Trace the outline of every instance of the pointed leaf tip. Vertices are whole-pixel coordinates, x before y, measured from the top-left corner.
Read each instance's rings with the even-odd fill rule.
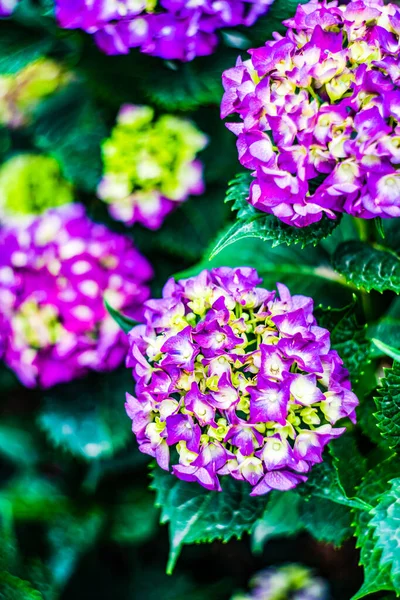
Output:
[[[106,309],[110,315],[119,326],[125,333],[129,333],[129,331],[138,324],[138,322],[123,314],[114,308],[108,303],[106,299],[104,299],[104,304]]]

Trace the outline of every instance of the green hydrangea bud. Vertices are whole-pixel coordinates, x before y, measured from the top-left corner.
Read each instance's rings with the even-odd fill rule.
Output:
[[[201,166],[195,159],[197,153],[203,149],[207,142],[206,136],[190,121],[170,115],[164,115],[154,122],[154,110],[147,106],[124,105],[119,112],[117,123],[110,136],[103,144],[102,148],[104,167],[104,175],[98,189],[99,197],[114,207],[113,216],[128,223],[138,221],[147,226],[155,228],[161,224],[162,219],[168,211],[160,200],[165,199],[170,202],[181,202],[187,198],[190,193],[202,193]]]
[[[0,214],[4,221],[12,221],[35,216],[44,212],[48,209],[73,202],[73,194],[72,185],[62,177],[61,171],[58,163],[54,158],[42,155],[21,154],[13,157],[3,164],[0,169]]]
[[[71,79],[71,75],[54,61],[46,58],[41,58],[29,64],[18,72],[13,74],[0,77],[0,124],[6,125],[13,128],[17,128],[29,123],[32,114],[39,102],[54,92],[61,86]]]

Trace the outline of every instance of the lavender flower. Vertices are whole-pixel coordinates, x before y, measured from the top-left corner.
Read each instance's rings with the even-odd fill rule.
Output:
[[[250,594],[235,594],[231,600],[328,600],[329,596],[328,584],[321,578],[314,576],[310,569],[301,565],[295,564],[288,564],[278,567],[271,567],[260,572],[252,579],[250,583],[252,590]]]
[[[207,137],[189,121],[172,115],[164,115],[154,122],[154,110],[147,106],[122,105],[118,115],[117,123],[108,139],[103,144],[104,175],[98,187],[97,193],[100,198],[109,204],[109,211],[112,217],[131,225],[138,222],[151,229],[159,229],[166,216],[179,204],[186,200],[190,194],[201,194],[204,190],[202,175],[202,164],[196,158],[196,153],[202,150],[207,143]]]
[[[0,235],[1,254],[0,259],[0,320],[7,324],[4,354],[5,363],[15,372],[23,384],[29,387],[40,386],[44,388],[82,376],[90,370],[107,371],[116,368],[122,361],[127,349],[126,337],[106,311],[103,302],[104,296],[114,308],[118,308],[135,318],[142,315],[142,303],[150,294],[146,283],[152,273],[150,265],[138,252],[128,238],[111,232],[105,226],[90,222],[81,205],[70,204],[47,212],[25,228],[7,227],[2,229]]]
[[[330,440],[342,434],[346,429],[332,427],[338,420],[346,416],[354,421],[357,399],[351,391],[348,373],[336,351],[330,349],[330,332],[318,326],[314,317],[312,299],[304,296],[291,296],[285,285],[277,284],[279,295],[256,286],[261,282],[255,270],[248,268],[217,268],[179,282],[169,280],[164,288],[162,298],[145,302],[144,324],[132,328],[127,366],[132,367],[136,385],[136,397],[127,394],[126,408],[141,451],[155,457],[162,469],[169,469],[171,447],[177,450],[180,461],[172,466],[173,473],[182,480],[198,482],[209,490],[221,490],[219,476],[229,476],[250,482],[253,495],[265,494],[273,489],[288,490],[305,480],[312,465],[321,462],[323,449]]]
[[[15,9],[17,5],[19,0],[0,0],[0,18],[3,17],[7,17],[11,15]]]
[[[202,0],[194,2],[187,0],[162,0],[158,3],[153,0],[140,0],[133,2],[126,0],[90,0],[80,0],[73,2],[69,0],[56,0],[56,15],[61,28],[79,28],[93,34],[97,44],[106,54],[127,54],[132,47],[140,47],[141,52],[169,60],[191,61],[197,56],[212,54],[218,42],[218,38],[215,32],[221,28],[241,25],[250,26],[262,15],[266,13],[273,0],[227,0],[223,2],[212,0]]]
[[[262,47],[248,51],[252,58],[243,62],[239,57],[235,67],[223,73],[224,95],[221,108],[222,117],[237,113],[242,122],[226,124],[238,137],[237,144],[240,162],[253,172],[255,178],[250,187],[249,202],[262,211],[276,215],[285,223],[302,227],[319,220],[324,214],[333,219],[341,212],[364,218],[400,216],[400,70],[398,64],[398,54],[400,46],[400,8],[393,4],[384,5],[380,0],[360,1],[338,6],[336,2],[313,0],[307,4],[298,6],[295,17],[285,22],[288,28],[285,37],[277,34]]]

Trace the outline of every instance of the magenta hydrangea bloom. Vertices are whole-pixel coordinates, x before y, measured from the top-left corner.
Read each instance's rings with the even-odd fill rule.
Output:
[[[82,376],[90,370],[107,371],[116,368],[123,360],[127,350],[126,337],[105,309],[104,298],[114,307],[135,318],[141,318],[143,302],[149,297],[149,289],[146,283],[153,273],[150,265],[136,249],[129,238],[109,231],[105,226],[91,222],[87,217],[83,205],[71,204],[49,211],[25,228],[9,227],[0,231],[0,320],[7,324],[4,343],[4,361],[17,375],[23,384],[29,387],[41,386],[45,388]]]
[[[6,17],[11,15],[15,9],[19,1],[20,0],[0,0],[0,18],[2,17]]]
[[[171,448],[176,449],[180,459],[171,469],[179,479],[198,482],[209,490],[221,490],[219,476],[229,476],[250,482],[253,496],[264,494],[273,489],[288,490],[307,479],[307,474],[314,463],[321,463],[323,449],[330,440],[342,434],[346,429],[332,427],[340,419],[347,416],[354,421],[357,398],[351,390],[348,373],[336,351],[330,349],[330,333],[318,326],[313,315],[312,298],[291,294],[284,285],[278,284],[279,297],[272,291],[257,287],[261,282],[255,270],[250,268],[216,268],[186,280],[166,282],[162,298],[145,302],[144,323],[131,329],[127,366],[132,367],[136,386],[136,396],[127,395],[126,408],[141,451],[155,457],[161,468],[169,470]]]
[[[153,0],[140,0],[133,2],[126,0],[113,1],[105,0],[56,0],[56,15],[61,28],[80,28],[93,35],[97,44],[106,54],[127,54],[132,47],[139,47],[142,52],[168,60],[175,59],[183,61],[193,60],[197,56],[209,55],[213,52],[218,42],[216,31],[222,28],[242,25],[251,26],[258,17],[266,13],[273,0],[226,0],[222,2],[214,0],[162,0],[158,3]]]
[[[237,144],[240,163],[253,172],[254,180],[250,187],[249,202],[258,209],[275,215],[287,224],[303,227],[319,220],[324,214],[333,219],[341,212],[364,218],[400,216],[400,72],[398,57],[400,46],[400,8],[392,4],[385,5],[379,0],[361,0],[338,6],[337,2],[314,1],[298,6],[295,17],[285,22],[288,28],[284,37],[278,34],[263,47],[248,51],[252,58],[243,62],[239,57],[235,67],[223,73],[224,96],[221,107],[222,117],[238,113],[242,122],[227,125],[238,137]]]

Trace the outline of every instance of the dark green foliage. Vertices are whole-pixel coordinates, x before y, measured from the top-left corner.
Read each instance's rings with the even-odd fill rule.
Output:
[[[273,248],[271,244],[257,239],[245,239],[227,247],[211,260],[209,258],[211,248],[205,252],[205,258],[195,266],[175,274],[175,278],[192,276],[204,269],[208,269],[220,266],[250,266],[256,268],[263,279],[263,286],[269,289],[274,289],[278,281],[288,286],[292,293],[309,295],[313,297],[316,304],[321,303],[330,306],[342,306],[349,303],[352,299],[353,295],[352,289],[347,286],[344,279],[336,274],[330,266],[328,254],[320,247],[315,247],[310,246],[303,250],[296,246],[278,246]]]
[[[131,438],[129,423],[123,407],[125,393],[131,386],[129,373],[125,371],[118,371],[109,376],[99,375],[90,376],[81,381],[66,385],[46,393],[46,398],[38,416],[38,425],[46,434],[51,443],[62,448],[74,456],[88,460],[92,460],[111,456],[117,451],[125,446]]]
[[[25,33],[24,38],[21,38],[21,32],[19,28],[11,24],[0,23],[0,76],[12,74],[20,70],[33,61],[41,57],[49,51],[52,45],[52,41],[50,37],[45,36],[37,31],[30,31]]]
[[[308,245],[314,246],[324,238],[331,234],[341,220],[334,221],[324,217],[321,221],[307,227],[301,228],[292,227],[281,222],[277,217],[265,213],[251,206],[247,201],[250,184],[253,179],[249,173],[241,173],[231,182],[227,192],[226,201],[233,201],[232,209],[238,211],[236,220],[226,231],[222,233],[211,253],[210,258],[214,257],[226,247],[244,238],[258,238],[264,241],[271,241],[272,247],[284,244],[289,245],[298,244],[303,248]]]
[[[352,518],[351,513],[348,507],[320,498],[314,498],[307,502],[303,502],[301,506],[301,520],[306,530],[316,539],[323,542],[332,544],[337,547],[340,547],[344,541],[352,536],[352,527],[351,529]]]
[[[87,192],[95,190],[102,172],[102,166],[100,145],[108,133],[100,112],[88,94],[88,90],[79,83],[73,83],[43,103],[36,122],[34,133],[37,146],[45,152],[54,156],[61,164],[65,177],[70,180],[79,188]]]
[[[380,385],[377,390],[377,395],[375,399],[378,411],[375,414],[381,434],[386,441],[389,447],[399,452],[400,446],[400,362],[394,361],[393,368],[385,370],[385,377],[381,380]]]
[[[44,600],[44,599],[40,592],[34,589],[29,582],[14,576],[7,572],[0,572],[0,600]]]
[[[161,524],[169,523],[170,551],[167,572],[172,573],[183,545],[218,540],[226,542],[233,538],[241,538],[244,533],[250,533],[257,519],[261,515],[266,502],[264,497],[249,497],[251,489],[247,483],[227,478],[222,482],[223,492],[211,492],[206,490],[199,485],[182,481],[157,467],[152,472],[152,482],[151,487],[156,493],[156,505],[161,508]]]
[[[400,540],[400,477],[390,480],[390,488],[381,495],[376,506],[372,512],[373,517],[370,523],[370,527],[375,528],[374,534],[376,547],[381,551],[380,564],[382,569],[389,568],[391,581],[396,592],[400,593],[400,556],[399,552]]]
[[[307,498],[311,498],[316,496],[347,507],[367,510],[371,508],[368,502],[356,497],[347,494],[342,482],[341,477],[349,477],[353,476],[351,464],[342,465],[341,473],[339,474],[338,469],[334,466],[334,462],[325,454],[324,461],[320,464],[314,466],[306,483],[299,488],[299,492]]]
[[[353,283],[357,288],[362,288],[368,291],[375,290],[382,292],[385,290],[391,290],[397,293],[400,293],[400,260],[396,254],[392,251],[387,249],[379,249],[362,242],[351,241],[353,242],[346,242],[338,247],[334,253],[332,261],[333,267],[349,281]]]
[[[360,563],[364,568],[364,583],[352,600],[358,600],[370,594],[380,590],[395,591],[397,586],[391,578],[391,564],[382,564],[382,551],[376,538],[374,528],[371,522],[376,509],[369,511],[358,511],[354,512],[355,522],[355,531],[357,538],[357,545],[360,549]],[[390,458],[376,466],[368,472],[358,490],[359,497],[368,502],[375,508],[378,504],[380,498],[388,488],[388,482],[394,477],[399,475],[399,466],[394,458]]]
[[[266,542],[270,539],[276,537],[296,535],[303,527],[303,523],[301,515],[302,499],[296,492],[292,491],[286,492],[272,492],[266,500],[267,504],[263,514],[256,523],[252,533],[252,547],[254,552],[261,552]]]
[[[325,309],[318,307],[315,314],[319,325],[328,329],[331,334],[331,345],[339,354],[343,360],[346,367],[349,371],[353,384],[363,375],[365,368],[369,361],[370,343],[366,336],[366,325],[362,326],[358,322],[356,311],[357,303],[353,298],[353,302],[349,306],[339,310]]]

